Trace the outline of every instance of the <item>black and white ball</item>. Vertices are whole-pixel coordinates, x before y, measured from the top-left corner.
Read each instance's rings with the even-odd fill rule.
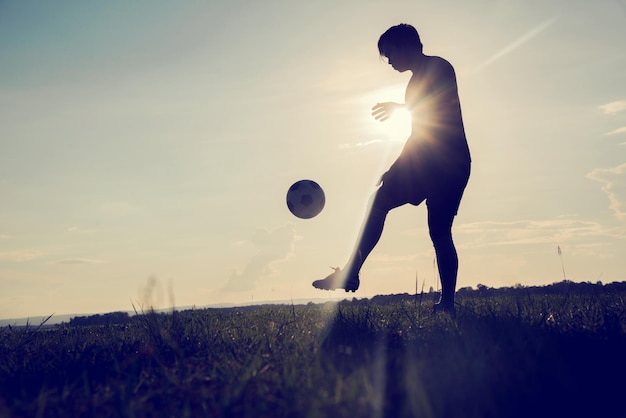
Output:
[[[306,219],[312,218],[318,215],[324,207],[325,203],[325,195],[323,190],[317,182],[310,180],[301,180],[294,183],[289,189],[286,197],[287,205],[292,214],[299,218]]]

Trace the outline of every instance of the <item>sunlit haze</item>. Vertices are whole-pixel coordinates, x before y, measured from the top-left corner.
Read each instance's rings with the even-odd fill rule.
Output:
[[[132,310],[132,306],[181,307],[284,300],[341,299],[346,293],[317,291],[310,284],[346,262],[377,180],[399,154],[410,127],[398,114],[382,124],[371,117],[371,107],[381,101],[402,101],[409,73],[397,73],[378,56],[377,39],[388,27],[404,21],[419,30],[426,54],[443,56],[455,66],[467,136],[473,158],[472,175],[453,230],[460,258],[458,288],[483,284],[491,287],[547,284],[563,280],[601,282],[626,281],[626,1],[511,0],[431,1],[201,1],[179,2],[143,0],[86,2],[0,2],[0,318]],[[425,207],[404,206],[390,213],[382,239],[364,266],[356,298],[415,291],[417,276],[420,289],[437,288],[433,248],[427,232]],[[313,179],[326,190],[326,206],[319,216],[305,220],[294,217],[284,204],[287,188],[298,179]]]

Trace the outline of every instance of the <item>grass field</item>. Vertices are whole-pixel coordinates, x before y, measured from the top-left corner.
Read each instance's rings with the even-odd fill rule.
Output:
[[[379,296],[372,299],[313,305],[270,305],[240,308],[195,310],[162,314],[147,312],[107,325],[0,328],[0,417],[241,417],[626,417],[626,282],[607,285],[563,282],[542,288],[460,289],[456,317],[429,314],[435,294]]]

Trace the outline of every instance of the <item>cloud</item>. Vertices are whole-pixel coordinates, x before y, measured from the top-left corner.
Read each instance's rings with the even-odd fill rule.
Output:
[[[588,253],[600,248],[610,239],[620,240],[626,238],[626,229],[619,227],[608,227],[594,221],[588,221],[576,219],[559,218],[544,220],[522,220],[506,222],[494,222],[488,221],[457,225],[454,233],[463,238],[459,241],[464,243],[460,246],[465,249],[490,247],[536,245],[554,245],[567,242],[582,252]]]
[[[626,110],[626,100],[617,100],[619,101],[614,101],[600,106],[600,110],[601,108],[605,114],[613,114]]]
[[[4,261],[13,262],[24,262],[33,260],[41,257],[45,254],[38,250],[28,249],[22,250],[14,250],[10,251],[0,252],[0,262]]]
[[[614,130],[607,133],[605,135],[609,136],[611,135],[626,134],[626,126]]]
[[[592,170],[586,177],[601,184],[601,190],[606,193],[609,201],[609,208],[617,219],[621,221],[626,220],[626,213],[623,208],[623,200],[626,196],[626,191],[624,187],[626,183],[626,162],[618,166],[610,168],[600,168]]]
[[[361,148],[380,143],[386,143],[390,142],[385,140],[379,139],[376,139],[367,141],[363,142],[359,142],[354,144],[347,143],[339,144],[339,149],[344,150],[350,149]]]
[[[51,262],[50,264],[57,265],[70,265],[91,264],[100,264],[104,263],[104,261],[96,259],[80,258],[74,258],[70,259],[64,259]]]
[[[276,263],[287,260],[293,253],[294,244],[297,238],[294,224],[288,224],[271,230],[261,229],[257,231],[250,241],[257,248],[257,252],[241,271],[233,273],[222,290],[229,292],[242,292],[251,291],[255,289],[257,283],[262,277],[272,273]]]

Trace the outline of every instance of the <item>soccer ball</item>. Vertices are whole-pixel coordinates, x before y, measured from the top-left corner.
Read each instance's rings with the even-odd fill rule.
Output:
[[[306,219],[312,218],[318,215],[323,210],[325,203],[325,195],[323,190],[319,185],[319,184],[311,180],[300,180],[293,184],[288,190],[286,198],[287,205],[292,214],[299,218]]]

